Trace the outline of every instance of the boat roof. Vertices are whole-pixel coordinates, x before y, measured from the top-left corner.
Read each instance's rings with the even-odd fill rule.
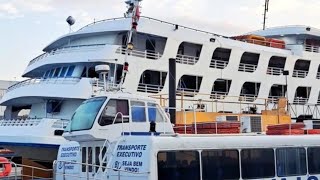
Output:
[[[294,25],[290,26],[284,26],[269,28],[262,30],[254,31],[246,34],[253,34],[263,36],[280,36],[299,35],[316,36],[320,37],[320,29],[308,26],[302,25]]]
[[[98,95],[94,96],[95,97],[105,97],[117,99],[123,99],[138,100],[143,101],[152,102],[156,103],[156,100],[152,98],[145,96],[135,94],[127,92],[117,91],[105,91],[107,92],[103,92]]]
[[[138,135],[132,134],[129,136],[124,137],[126,142],[126,143],[130,144],[130,142],[144,142],[154,144],[157,148],[162,149],[174,150],[193,149],[226,149],[251,148],[258,148],[289,147],[293,147],[310,146],[308,147],[320,146],[319,141],[320,135],[176,135],[160,135],[156,136],[152,135]]]

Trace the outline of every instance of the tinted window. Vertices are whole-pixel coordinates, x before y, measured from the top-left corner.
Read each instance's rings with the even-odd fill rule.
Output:
[[[132,121],[135,122],[146,122],[145,105],[145,103],[144,102],[132,101],[131,100],[131,105]]]
[[[95,168],[95,172],[97,172],[99,168],[100,164],[100,157],[99,159],[100,151],[100,147],[96,147],[95,150],[95,166],[96,164]]]
[[[199,153],[196,151],[179,151],[175,152],[159,152],[158,155],[158,180],[200,180],[200,172]]]
[[[274,157],[274,150],[272,149],[245,149],[241,150],[241,160],[242,178],[245,179],[253,179],[268,178],[273,177],[275,176]]]
[[[312,174],[319,174],[320,172],[320,149],[319,147],[315,147],[313,148],[308,148],[308,163],[309,173]]]
[[[59,76],[60,77],[64,77],[68,68],[69,67],[63,67]]]
[[[306,153],[304,148],[280,148],[276,150],[277,166],[277,173],[279,177],[305,175],[306,173]]]
[[[54,74],[53,78],[54,77],[58,77],[58,76],[60,72],[61,68],[56,68]]]
[[[46,71],[43,76],[45,78],[46,78],[49,72],[50,71]]]
[[[86,130],[90,129],[92,126],[98,113],[106,99],[106,97],[101,97],[99,98],[95,98],[84,101],[77,109],[74,114],[69,125],[71,125],[71,131]],[[69,129],[68,127],[67,130]]]
[[[93,155],[92,147],[88,147],[88,163],[87,161],[88,167],[88,171],[91,172],[92,172],[92,168],[93,170],[92,166],[93,162],[92,153]]]
[[[148,117],[150,122],[163,122],[164,120],[164,119],[161,112],[160,113],[160,108],[157,104],[149,103],[148,104]]]
[[[99,124],[102,126],[104,126],[112,124],[113,122],[116,123],[122,123],[122,118],[123,118],[123,122],[129,122],[129,117],[128,119],[129,112],[128,101],[126,100],[115,100],[111,99],[107,104],[99,120]],[[123,117],[122,117],[120,116],[122,115],[117,113],[122,113],[123,115]],[[116,116],[117,114],[117,118],[115,118]]]
[[[202,161],[202,174],[203,180],[218,180],[239,179],[240,177],[239,158],[239,154],[237,150],[204,150],[206,151],[202,151],[201,155]]]
[[[86,147],[82,147],[82,165],[83,163],[82,168],[82,172],[86,172],[86,166],[83,164],[86,164]]]
[[[66,76],[67,77],[71,77],[75,68],[75,66],[70,66],[68,69]]]
[[[48,78],[52,77],[54,70],[53,68],[52,71],[51,69],[48,75]]]

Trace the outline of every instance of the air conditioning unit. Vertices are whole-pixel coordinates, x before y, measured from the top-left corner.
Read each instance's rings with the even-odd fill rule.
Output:
[[[262,127],[261,116],[241,116],[240,119],[241,125],[240,129],[242,133],[247,133],[258,132],[262,132]]]

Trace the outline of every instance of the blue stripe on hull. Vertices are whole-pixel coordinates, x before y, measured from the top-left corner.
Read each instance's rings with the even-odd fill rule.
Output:
[[[16,146],[31,147],[47,148],[51,148],[58,149],[60,145],[46,144],[29,143],[21,143],[5,142],[0,142],[0,147],[3,146]]]

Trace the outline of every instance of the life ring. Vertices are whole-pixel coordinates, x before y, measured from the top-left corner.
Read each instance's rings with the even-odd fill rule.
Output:
[[[8,176],[11,172],[12,168],[11,164],[7,158],[1,157],[0,158],[0,165],[3,165],[3,171],[0,171],[0,179],[1,177],[5,177]]]

